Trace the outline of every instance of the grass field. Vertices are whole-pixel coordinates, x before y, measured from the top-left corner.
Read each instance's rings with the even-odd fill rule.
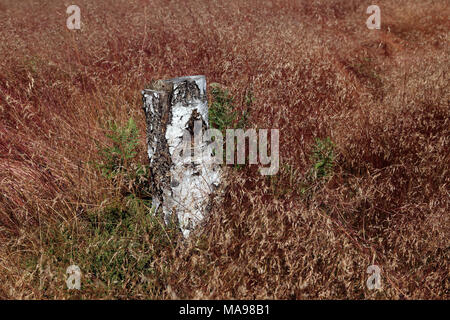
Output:
[[[356,0],[216,0],[134,0],[62,1],[0,0],[0,299],[175,299],[179,298],[370,299],[449,299],[449,189],[450,89],[449,6],[446,0],[379,0],[375,3],[381,8],[381,30],[369,30],[366,25],[368,1]],[[140,90],[151,80],[204,73],[209,83],[218,82],[228,89],[236,114],[248,114],[247,127],[280,129],[280,172],[273,177],[260,176],[256,166],[224,167],[226,181],[201,232],[184,242],[176,226],[167,226],[150,212],[146,168],[145,123]],[[75,263],[82,271],[81,290],[67,290],[65,269]],[[370,291],[366,288],[367,266],[378,265],[381,269],[382,289]],[[81,7],[81,30],[68,30],[66,8],[73,3]],[[129,155],[117,170],[108,166],[107,151],[114,145]]]

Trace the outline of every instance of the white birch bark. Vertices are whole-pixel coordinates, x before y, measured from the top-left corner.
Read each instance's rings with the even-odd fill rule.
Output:
[[[166,223],[175,215],[184,236],[188,237],[190,232],[201,223],[208,211],[212,193],[219,184],[221,172],[219,165],[215,164],[208,149],[209,141],[203,141],[203,132],[209,128],[207,96],[206,91],[206,80],[204,76],[188,76],[155,82],[142,92],[147,125],[147,139],[153,198],[153,205],[156,210],[161,209]],[[186,157],[186,152],[192,152],[192,157]],[[189,134],[193,137],[192,143]]]

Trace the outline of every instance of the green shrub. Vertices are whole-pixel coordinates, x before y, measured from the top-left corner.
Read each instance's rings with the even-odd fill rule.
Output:
[[[209,108],[209,115],[210,127],[221,131],[225,138],[226,129],[240,129],[244,128],[248,120],[249,111],[248,111],[254,100],[252,91],[248,91],[245,97],[245,101],[246,109],[239,113],[234,105],[234,99],[227,89],[222,88],[220,84],[213,83],[211,86],[212,102]],[[233,167],[238,170],[244,168],[244,166],[239,164],[234,164]]]
[[[134,193],[138,195],[148,197],[149,184],[148,183],[148,165],[142,165],[137,160],[139,141],[139,131],[133,119],[131,117],[125,126],[119,126],[113,121],[107,122],[107,128],[108,132],[106,136],[109,142],[106,147],[98,147],[101,160],[96,165],[104,177],[111,179],[117,182],[121,182],[128,189],[128,193]]]
[[[27,268],[30,272],[46,266],[53,271],[54,278],[43,281],[41,286],[44,296],[51,287],[56,285],[65,288],[66,270],[68,266],[74,264],[80,267],[82,273],[81,292],[66,290],[69,297],[79,294],[88,297],[92,295],[104,294],[117,299],[124,294],[135,297],[146,294],[157,298],[165,288],[165,279],[170,266],[165,264],[154,264],[163,251],[168,250],[176,245],[176,240],[179,232],[174,223],[167,226],[160,219],[150,211],[151,202],[131,195],[125,198],[110,200],[99,209],[91,211],[76,224],[65,222],[58,225],[49,225],[41,234],[41,257],[30,256],[25,262]],[[31,281],[38,283],[43,280],[36,274]]]
[[[311,161],[313,162],[313,166],[310,172],[313,178],[318,179],[330,176],[333,172],[334,163],[335,159],[335,145],[328,136],[327,138],[323,139],[319,138],[315,140],[315,144],[312,151],[311,156]]]
[[[111,144],[104,148],[100,148],[99,150],[102,160],[99,166],[103,175],[108,178],[112,178],[123,172],[127,169],[126,167],[129,163],[137,154],[136,149],[138,145],[138,130],[134,121],[131,117],[125,127],[119,127],[114,121],[108,121],[107,126],[109,131],[106,135]]]
[[[211,85],[212,102],[209,108],[209,119],[211,127],[220,130],[224,134],[227,129],[231,129],[244,128],[248,118],[248,110],[245,110],[240,114],[234,106],[234,98],[232,97],[227,89],[223,89],[220,85],[216,84]],[[246,104],[248,108],[253,101],[253,98],[251,92],[246,95]]]

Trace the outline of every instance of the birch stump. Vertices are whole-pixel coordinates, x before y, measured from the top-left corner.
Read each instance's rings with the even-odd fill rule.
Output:
[[[203,139],[205,131],[209,128],[206,88],[206,80],[204,76],[189,76],[165,80],[158,80],[142,91],[143,97],[143,107],[146,116],[148,155],[150,163],[151,186],[153,207],[157,211],[161,210],[166,223],[175,217],[184,236],[188,237],[190,232],[203,220],[209,209],[211,194],[220,182],[220,168],[208,150],[211,140]]]

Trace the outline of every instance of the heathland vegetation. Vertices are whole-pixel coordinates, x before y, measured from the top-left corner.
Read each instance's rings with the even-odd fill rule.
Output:
[[[347,298],[358,299],[449,299],[449,65],[449,9],[447,1],[380,0],[376,3],[381,9],[381,30],[369,30],[366,25],[368,1],[358,0],[234,0],[226,1],[196,0],[130,0],[74,1],[81,9],[81,30],[66,29],[66,8],[70,3],[54,1],[2,0],[0,10],[0,298],[130,298],[143,299],[188,298],[269,298],[296,299]],[[276,128],[280,130],[280,172],[274,176],[260,176],[256,166],[225,167],[225,185],[215,199],[212,211],[200,233],[183,242],[175,225],[166,226],[150,209],[144,116],[140,91],[151,80],[198,74],[206,75],[208,83],[219,82],[222,89],[207,89],[217,127]],[[66,267],[77,264],[82,272],[81,291],[66,289]],[[378,265],[381,269],[382,289],[370,291],[366,286],[367,266]]]

